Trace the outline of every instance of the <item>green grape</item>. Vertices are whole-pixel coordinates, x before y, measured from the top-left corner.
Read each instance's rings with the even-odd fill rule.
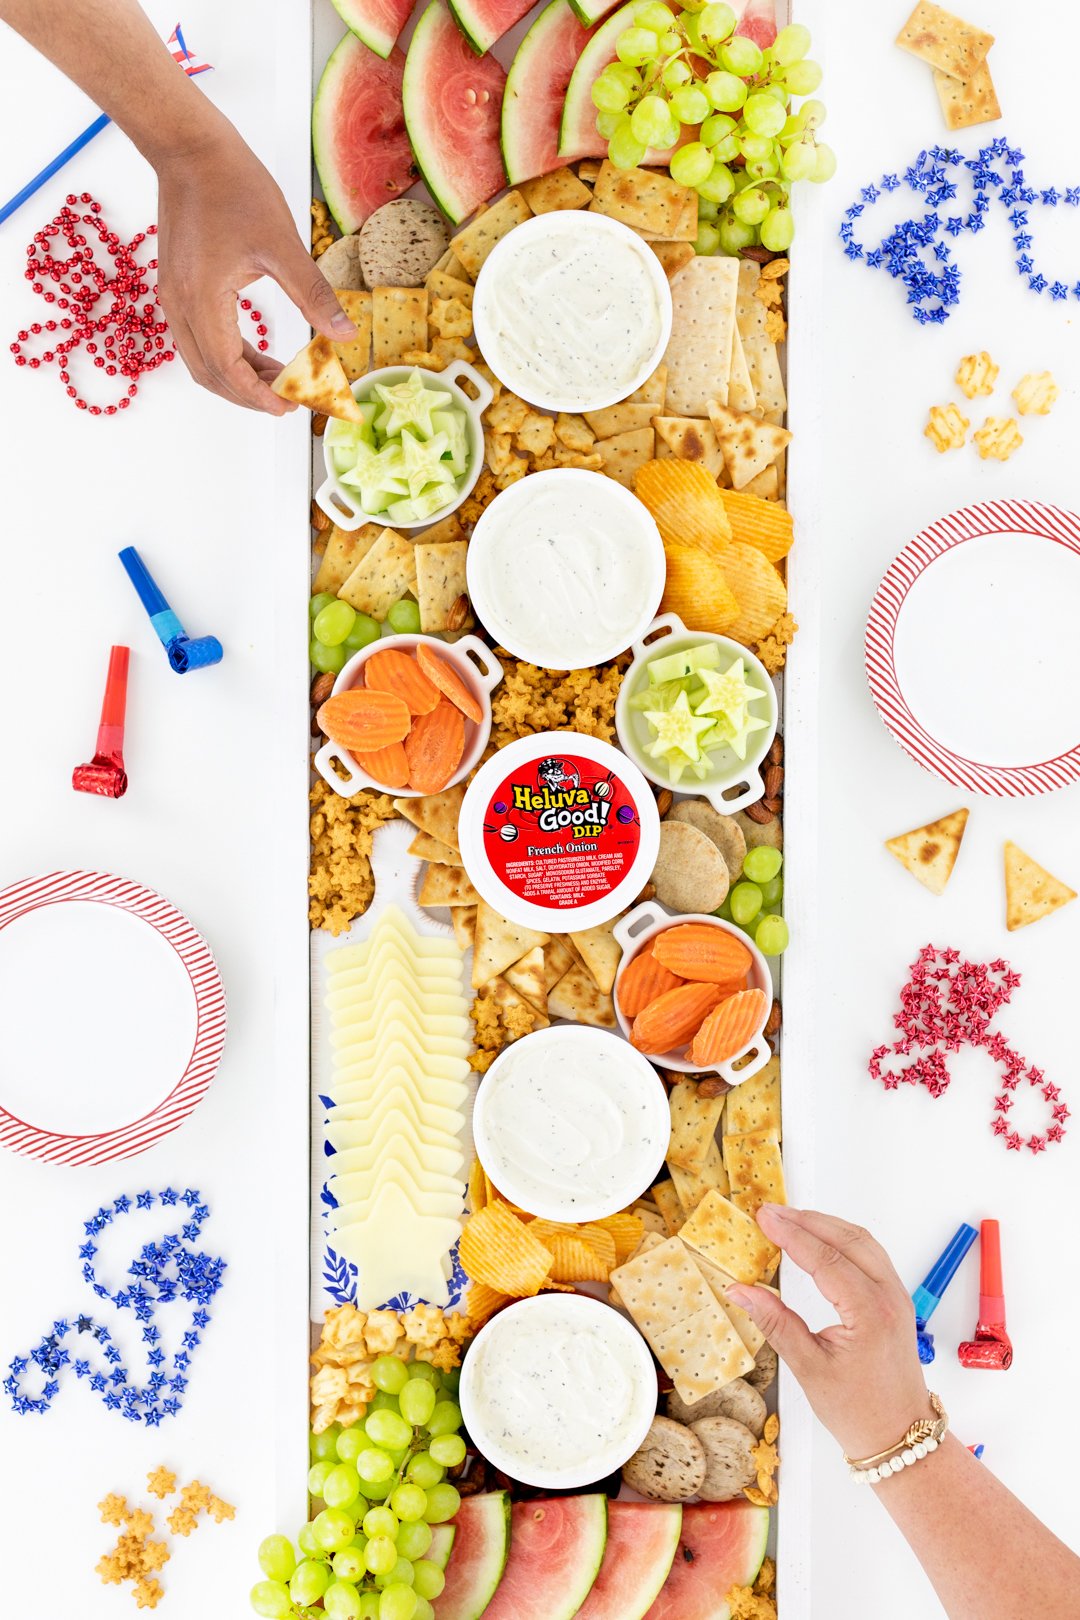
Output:
[[[699,86],[692,84],[675,90],[671,95],[670,104],[673,115],[684,125],[697,125],[709,116],[711,105],[708,97]]]
[[[786,949],[790,938],[789,929],[783,918],[772,914],[766,914],[758,923],[754,936],[758,949],[766,956],[778,956]]]
[[[376,1507],[368,1510],[363,1519],[363,1533],[370,1538],[382,1538],[395,1540],[398,1528],[397,1516],[387,1507]]]
[[[343,668],[347,655],[345,647],[341,645],[332,647],[328,647],[316,639],[312,639],[309,646],[309,660],[313,667],[320,672],[336,674]]]
[[[377,1503],[383,1501],[390,1493],[394,1485],[393,1471],[389,1478],[377,1481],[371,1481],[362,1478],[360,1482],[360,1493],[364,1499]]]
[[[775,877],[781,869],[783,862],[783,857],[780,851],[768,846],[760,846],[748,850],[743,862],[743,875],[755,883],[761,883]]]
[[[406,1477],[426,1490],[441,1481],[445,1473],[445,1469],[434,1461],[428,1452],[419,1452],[411,1458],[406,1470]]]
[[[419,1600],[416,1594],[410,1586],[398,1583],[387,1587],[380,1595],[378,1615],[378,1620],[414,1620]]]
[[[356,1582],[363,1579],[366,1571],[362,1549],[350,1543],[350,1546],[335,1553],[331,1561],[331,1565],[334,1575],[340,1580]]]
[[[630,89],[621,78],[611,75],[606,69],[598,77],[592,86],[591,97],[594,106],[601,111],[617,111],[625,107],[630,97]]]
[[[309,611],[311,622],[315,619],[324,608],[336,602],[338,599],[333,593],[321,592],[312,596],[309,605]]]
[[[280,1580],[263,1580],[252,1587],[250,1594],[250,1601],[255,1613],[271,1620],[283,1620],[283,1617],[292,1616],[294,1612],[293,1604],[288,1587]]]
[[[661,74],[661,82],[666,90],[671,91],[689,83],[693,76],[690,66],[681,58],[668,63]]]
[[[362,1428],[354,1425],[342,1431],[337,1441],[336,1450],[336,1461],[354,1463],[359,1452],[365,1448],[367,1442]]]
[[[356,1458],[356,1469],[362,1489],[364,1483],[378,1483],[389,1479],[394,1472],[394,1464],[391,1457],[383,1450],[367,1446]]]
[[[414,1588],[419,1595],[430,1600],[439,1597],[445,1585],[445,1575],[436,1563],[426,1560],[420,1560],[414,1567]]]
[[[460,1384],[461,1372],[461,1367],[455,1367],[441,1373],[439,1381],[442,1391],[448,1396],[452,1397],[456,1396]]]
[[[637,27],[649,30],[657,34],[663,34],[671,28],[672,14],[668,7],[659,0],[646,0],[646,2],[637,8],[634,14],[634,22]]]
[[[634,66],[655,60],[659,51],[659,43],[654,32],[646,28],[632,27],[623,32],[619,37],[616,44],[616,53],[621,62]]]
[[[449,1521],[457,1512],[461,1499],[459,1492],[452,1484],[440,1483],[432,1488],[427,1494],[427,1506],[423,1517],[428,1524],[436,1524]]]
[[[413,1620],[436,1620],[435,1611],[430,1601],[421,1596],[417,1595],[417,1606],[414,1611]]]
[[[735,13],[729,4],[715,3],[706,5],[698,15],[699,36],[703,41],[716,42],[726,40],[733,34],[737,21]]]
[[[672,29],[667,32],[659,35],[662,54],[668,55],[680,50],[683,43],[682,37],[676,30]]]
[[[387,1410],[395,1414],[399,1413],[397,1395],[384,1391],[377,1391],[367,1409],[369,1414],[374,1411]]]
[[[616,168],[629,169],[637,166],[646,153],[647,147],[636,139],[632,132],[631,119],[627,116],[610,138],[608,151],[609,159]]]
[[[705,81],[705,89],[714,108],[720,112],[733,112],[741,109],[747,98],[747,87],[743,80],[735,74],[725,71],[714,71],[708,75]]]
[[[802,139],[806,133],[806,126],[797,112],[788,117],[778,139],[781,144],[785,146]]]
[[[322,1596],[330,1580],[329,1571],[324,1563],[306,1560],[298,1565],[289,1583],[289,1592],[294,1601],[303,1605],[315,1604]]]
[[[670,115],[667,105],[658,95],[645,95],[631,113],[631,129],[635,138],[647,147],[661,143],[668,127]]]
[[[596,125],[597,131],[605,140],[609,140],[621,124],[625,115],[623,112],[598,112],[596,116]]]
[[[719,215],[719,206],[716,202],[707,200],[699,196],[698,207],[698,215],[699,223],[703,222],[714,223]]]
[[[357,613],[353,627],[342,645],[350,656],[380,637],[380,627],[379,622],[365,614]]]
[[[399,1397],[399,1404],[402,1417],[414,1427],[425,1425],[433,1412],[437,1401],[436,1393],[431,1383],[417,1379],[410,1379],[401,1391]]]
[[[726,165],[733,163],[740,155],[737,136],[733,133],[724,137],[712,147],[714,159],[718,162]]]
[[[758,92],[749,96],[743,109],[743,119],[747,127],[753,134],[771,139],[780,133],[786,122],[787,116],[785,109],[772,95]]]
[[[315,1537],[313,1527],[311,1523],[303,1525],[297,1536],[297,1545],[301,1552],[309,1558],[319,1558],[324,1551]]]
[[[379,1620],[379,1594],[371,1591],[363,1591],[361,1595],[360,1620]]]
[[[715,254],[720,246],[720,232],[716,225],[708,221],[700,221],[693,245],[694,252],[699,255],[708,256]]]
[[[323,1597],[323,1606],[325,1614],[332,1620],[358,1620],[360,1612],[360,1595],[355,1585],[348,1581],[335,1581],[327,1589]]]
[[[835,174],[837,163],[835,154],[832,149],[823,143],[819,143],[816,150],[816,156],[814,168],[810,176],[811,182],[820,183],[828,181]]]
[[[636,67],[620,61],[613,61],[604,69],[605,73],[625,84],[630,95],[634,96],[643,88],[642,76]]]
[[[784,119],[786,123],[789,94],[783,83],[774,80],[764,86],[759,93],[767,99],[775,100],[781,107],[784,113]]]
[[[806,141],[798,140],[785,149],[781,164],[781,171],[785,178],[792,181],[808,179],[812,174],[816,160],[816,149]]]
[[[358,1497],[360,1484],[358,1472],[352,1464],[341,1463],[331,1470],[325,1481],[321,1494],[328,1507],[341,1509]]]
[[[735,120],[726,114],[716,112],[703,121],[699,134],[702,142],[710,148],[715,148],[718,143],[733,135],[737,127]]]
[[[342,1432],[341,1425],[333,1424],[319,1434],[311,1433],[309,1437],[309,1447],[310,1455],[313,1461],[327,1459],[334,1460],[336,1456],[336,1444]]]
[[[812,131],[823,125],[827,117],[827,110],[824,103],[817,99],[804,102],[797,115],[801,121],[804,129]]]
[[[391,605],[386,614],[386,622],[395,634],[419,634],[421,629],[420,609],[418,603],[410,598],[404,597]]]
[[[789,67],[785,75],[786,85],[791,94],[798,96],[808,96],[818,89],[823,79],[823,70],[817,62],[809,60],[802,60]]]
[[[711,172],[696,188],[700,197],[717,204],[726,203],[734,191],[734,180],[731,172],[724,163],[716,161]]]
[[[434,1437],[430,1443],[430,1454],[435,1462],[446,1468],[455,1468],[463,1462],[466,1454],[466,1444],[460,1434],[447,1434]]]
[[[784,890],[783,877],[777,876],[760,884],[763,898],[763,906],[768,909],[777,906],[782,899]]]
[[[761,49],[749,38],[736,35],[721,46],[719,54],[721,63],[724,69],[745,79],[756,75],[761,69],[763,58]]]
[[[402,1524],[420,1521],[424,1516],[428,1503],[426,1492],[414,1482],[403,1484],[397,1487],[390,1497],[390,1506]]]
[[[773,145],[771,138],[759,136],[740,128],[737,138],[740,152],[748,161],[759,161],[771,156]]]
[[[314,1538],[321,1549],[328,1552],[334,1552],[342,1549],[350,1544],[356,1531],[355,1519],[341,1509],[327,1507],[315,1517],[312,1523]]]
[[[695,51],[701,52],[705,50],[699,31],[700,23],[700,11],[695,12],[684,9],[679,15],[678,20],[689,44]]]
[[[376,1535],[369,1540],[364,1552],[365,1562],[368,1570],[373,1574],[388,1573],[396,1564],[398,1555],[395,1543],[390,1537],[383,1535]]]
[[[340,645],[346,638],[353,628],[356,616],[355,610],[346,602],[335,599],[319,611],[313,622],[314,637],[326,646],[332,647]]]
[[[761,242],[770,252],[785,253],[791,245],[795,234],[794,221],[790,208],[785,205],[779,205],[772,208],[760,225]]]
[[[261,1542],[257,1554],[259,1565],[264,1574],[273,1582],[284,1583],[289,1580],[296,1566],[296,1559],[293,1547],[290,1541],[282,1535],[270,1535]]]
[[[308,1492],[311,1496],[319,1498],[323,1497],[323,1488],[327,1478],[336,1465],[327,1458],[313,1464],[308,1472],[307,1481]]]
[[[742,881],[736,884],[730,893],[730,908],[733,921],[740,926],[746,926],[760,913],[762,905],[761,889],[755,883]]]
[[[720,233],[721,249],[725,254],[738,255],[742,250],[756,242],[757,234],[756,228],[738,219],[727,209],[721,218],[718,228]]]
[[[775,156],[771,155],[764,160],[754,161],[748,160],[745,165],[745,171],[749,178],[756,183],[772,180],[777,176],[779,167],[778,161]]]
[[[670,172],[672,179],[679,183],[693,188],[712,173],[713,157],[708,148],[701,141],[689,143],[672,154],[670,165]]]
[[[730,894],[713,914],[718,917],[731,922],[730,899]]]
[[[410,1379],[418,1379],[428,1383],[437,1388],[440,1383],[440,1373],[429,1362],[417,1360],[409,1364],[407,1369]]]
[[[393,1584],[400,1584],[412,1587],[414,1575],[412,1562],[399,1556],[392,1569],[385,1573],[381,1573],[375,1577],[375,1584],[381,1590]]]
[[[396,1543],[400,1556],[413,1561],[423,1559],[431,1546],[433,1538],[433,1532],[430,1526],[421,1521],[403,1523],[400,1527]]]
[[[370,1411],[364,1425],[366,1433],[376,1446],[397,1449],[408,1446],[412,1437],[410,1425],[397,1413],[384,1409]]]
[[[460,1408],[454,1401],[444,1400],[437,1404],[427,1424],[427,1430],[430,1436],[436,1436],[454,1433],[461,1427],[462,1417]]]
[[[804,25],[790,24],[779,31],[772,47],[772,53],[776,61],[785,67],[799,61],[806,56],[811,44],[811,33]]]
[[[769,201],[765,194],[754,186],[739,193],[733,200],[732,207],[736,219],[745,224],[752,225],[759,225],[769,212]]]

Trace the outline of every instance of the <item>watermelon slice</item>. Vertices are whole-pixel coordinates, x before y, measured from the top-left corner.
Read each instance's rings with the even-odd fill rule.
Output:
[[[488,1608],[483,1611],[484,1620],[572,1620],[587,1597],[603,1561],[606,1540],[608,1504],[605,1495],[586,1495],[548,1498],[516,1503],[512,1507],[510,1551],[503,1577]]]
[[[742,1500],[722,1503],[694,1505],[684,1508],[680,1543],[671,1570],[658,1599],[647,1612],[646,1620],[730,1620],[730,1610],[724,1596],[735,1585],[751,1585],[760,1569],[765,1554],[769,1527],[769,1509]]]
[[[350,30],[381,58],[388,57],[412,11],[413,0],[332,0],[333,5]]]
[[[550,172],[563,164],[559,151],[559,133],[566,93],[574,68],[590,36],[590,30],[582,25],[568,0],[551,0],[524,37],[509,69],[502,105],[501,140],[506,174],[511,185]]]
[[[402,88],[406,59],[396,47],[384,61],[352,33],[347,33],[330,56],[317,88],[313,109],[312,132],[314,158],[329,209],[343,234],[353,233],[380,205],[404,193],[417,178],[402,111]]]
[[[618,0],[568,0],[581,22],[586,26],[590,26],[611,11]]]
[[[455,1534],[452,1553],[445,1567],[446,1584],[435,1604],[437,1620],[477,1620],[484,1614],[499,1583],[506,1564],[510,1530],[510,1505],[508,1492],[496,1492],[463,1499],[454,1520]]]
[[[446,0],[457,24],[476,53],[481,56],[531,9],[533,0]]]
[[[608,1505],[608,1533],[603,1562],[593,1586],[575,1620],[642,1620],[662,1589],[679,1545],[683,1509],[678,1505],[613,1501]]]
[[[480,204],[504,187],[505,179],[499,144],[500,108],[507,73],[493,56],[475,57],[441,0],[432,0],[418,21],[406,56],[402,96],[405,123],[416,161],[435,202],[454,224],[459,224]]]
[[[750,38],[763,50],[772,45],[778,32],[775,10],[775,0],[743,0],[740,7],[739,0],[735,0],[735,11],[741,12],[735,33]]]
[[[445,1571],[456,1539],[456,1524],[452,1522],[432,1526],[432,1539],[428,1552],[424,1555],[426,1559],[437,1564],[439,1568]]]
[[[632,25],[639,0],[631,0],[612,14],[591,34],[573,70],[566,93],[560,126],[558,148],[560,162],[566,163],[589,157],[607,157],[608,142],[597,133],[595,107],[591,98],[592,87],[602,70],[616,59],[616,43],[620,34]],[[671,152],[656,152],[650,149],[643,159],[643,165],[666,165]],[[684,139],[694,139],[693,133],[684,129]]]

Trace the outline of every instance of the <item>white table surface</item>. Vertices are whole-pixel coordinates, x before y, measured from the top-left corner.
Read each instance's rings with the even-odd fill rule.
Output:
[[[103,1199],[169,1182],[200,1187],[213,1209],[205,1245],[231,1262],[181,1416],[154,1435],[116,1421],[82,1390],[65,1390],[47,1417],[19,1419],[0,1407],[0,1542],[52,1567],[56,1521],[65,1524],[64,1566],[86,1617],[115,1615],[131,1602],[90,1574],[111,1540],[93,1505],[108,1489],[137,1493],[145,1470],[162,1461],[237,1502],[237,1521],[177,1541],[164,1577],[172,1614],[242,1614],[258,1537],[302,1512],[306,1387],[306,942],[304,933],[306,662],[292,622],[306,589],[306,429],[244,415],[189,386],[178,364],[151,379],[134,410],[107,423],[73,411],[54,376],[1,366],[7,590],[0,594],[0,714],[10,739],[1,881],[68,864],[112,869],[161,889],[207,934],[225,978],[232,1016],[224,1061],[210,1096],[177,1134],[129,1164],[71,1172],[5,1156],[0,1191],[4,1229],[0,1361],[33,1343],[55,1316],[78,1308],[80,1224]],[[1040,1161],[1005,1154],[989,1134],[990,1078],[965,1066],[945,1099],[885,1094],[865,1077],[865,1055],[885,1035],[907,964],[927,939],[1014,961],[1026,981],[1000,1023],[1068,1091],[1072,1076],[1068,970],[1080,960],[1080,907],[1023,935],[1004,934],[999,845],[1010,835],[1075,884],[1080,866],[1076,789],[1041,801],[975,803],[961,862],[946,897],[934,901],[881,850],[881,839],[955,807],[961,798],[923,774],[887,739],[866,693],[860,652],[865,611],[883,568],[920,525],[955,506],[1002,492],[1076,505],[1069,473],[1077,371],[1071,311],[1042,304],[1019,285],[1000,229],[960,248],[972,270],[960,310],[942,330],[917,329],[892,284],[844,261],[833,234],[850,192],[943,136],[928,73],[889,43],[907,10],[808,5],[841,172],[804,210],[793,347],[793,495],[799,522],[792,587],[803,630],[793,657],[788,723],[788,903],[795,936],[786,983],[786,1103],[793,1197],[854,1216],[879,1232],[913,1286],[959,1220],[1001,1217],[1015,1366],[1005,1380],[961,1373],[951,1351],[976,1321],[977,1268],[972,1256],[934,1321],[941,1353],[933,1374],[963,1438],[984,1441],[992,1467],[1066,1539],[1080,1540],[1067,1437],[1078,1433],[1078,1397],[1067,1367],[1080,1316],[1066,1283],[1077,1138]],[[891,1620],[939,1612],[926,1583],[878,1506],[849,1488],[830,1441],[819,1434],[807,1468],[788,1458],[812,1557],[810,1587],[785,1601],[785,1620]],[[307,25],[279,12],[191,1],[182,18],[192,46],[218,65],[201,83],[277,171],[301,214],[306,203]],[[957,358],[988,346],[1010,377],[1052,365],[1064,394],[1009,467],[984,466],[969,452],[938,460],[920,435],[928,403],[947,400]],[[1076,55],[1080,26],[1060,0],[1044,10],[1038,38],[1003,0],[981,0],[976,20],[1000,36],[993,63],[1010,137],[1029,151],[1032,183],[1070,185],[1068,111],[1038,100],[1030,79],[1049,50]],[[0,309],[10,333],[41,313],[22,280],[23,244],[70,189],[94,191],[119,226],[137,230],[154,214],[153,180],[119,134],[109,131],[0,232]],[[0,188],[5,196],[89,118],[84,99],[5,33]],[[126,638],[133,650],[127,753],[133,786],[119,805],[72,795],[68,772],[93,743],[107,645]],[[125,543],[140,544],[188,627],[221,635],[226,663],[181,683],[170,673],[113,555]],[[287,354],[301,329],[269,295],[276,349]],[[1061,259],[1080,278],[1080,232],[1053,226]],[[33,617],[63,603],[61,634],[43,640]],[[176,16],[149,4],[165,35]]]

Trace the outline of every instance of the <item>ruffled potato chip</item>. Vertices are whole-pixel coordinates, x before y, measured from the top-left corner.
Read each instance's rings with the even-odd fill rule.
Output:
[[[545,1237],[545,1244],[552,1257],[551,1273],[553,1280],[565,1282],[579,1282],[584,1281],[607,1282],[611,1268],[599,1259],[596,1253],[582,1237],[574,1233],[557,1232]]]
[[[666,542],[667,573],[660,611],[676,613],[688,629],[724,633],[740,617],[740,604],[725,576],[714,560],[696,547]],[[690,463],[665,462],[656,464],[693,467]]]
[[[787,607],[787,591],[784,581],[772,563],[755,547],[739,542],[734,542],[724,549],[723,566],[724,576],[739,605],[738,618],[722,627],[726,635],[748,647],[766,635]]]
[[[647,463],[638,469],[634,486],[636,494],[651,513],[665,543],[692,546],[730,540],[732,533],[731,524],[716,481],[703,464],[671,457]]]
[[[468,1321],[475,1328],[479,1328],[510,1300],[509,1296],[482,1283],[474,1281],[469,1286],[466,1296],[466,1305]]]
[[[622,1212],[603,1218],[594,1224],[610,1233],[613,1239],[616,1253],[616,1264],[621,1264],[633,1254],[643,1238],[645,1229],[644,1222],[639,1216],[629,1212]]]
[[[470,1278],[504,1294],[514,1297],[529,1297],[535,1295],[552,1270],[552,1254],[502,1203],[492,1203],[468,1219],[463,1229],[459,1251],[461,1263]]]

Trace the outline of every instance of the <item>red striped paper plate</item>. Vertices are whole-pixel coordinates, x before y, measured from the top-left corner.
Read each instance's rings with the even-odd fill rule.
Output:
[[[1080,778],[1080,743],[1044,758],[1006,764],[979,762],[936,737],[915,716],[898,674],[896,655],[897,628],[914,585],[938,559],[973,540],[1009,536],[1033,537],[1056,544],[1080,561],[1080,516],[1042,503],[1027,501],[996,501],[974,505],[952,513],[924,529],[895,558],[877,590],[868,617],[865,640],[865,667],[871,693],[882,721],[895,740],[923,769],[960,788],[989,796],[1006,797],[1032,796],[1058,789]],[[962,635],[967,617],[978,614],[979,603],[959,603],[950,634]],[[1051,620],[1047,618],[1041,633],[1048,634]]]
[[[75,902],[89,902],[119,908],[152,927],[175,952],[189,981],[195,1005],[195,1032],[191,1053],[177,1081],[157,1105],[130,1123],[93,1134],[66,1134],[32,1125],[0,1105],[0,1147],[31,1157],[55,1163],[75,1165],[96,1164],[140,1154],[180,1125],[203,1097],[216,1072],[224,1044],[226,1028],[226,1000],[220,975],[207,943],[182,913],[155,891],[108,873],[66,870],[35,877],[0,891],[0,930],[40,908]],[[123,994],[116,999],[122,1016]]]

